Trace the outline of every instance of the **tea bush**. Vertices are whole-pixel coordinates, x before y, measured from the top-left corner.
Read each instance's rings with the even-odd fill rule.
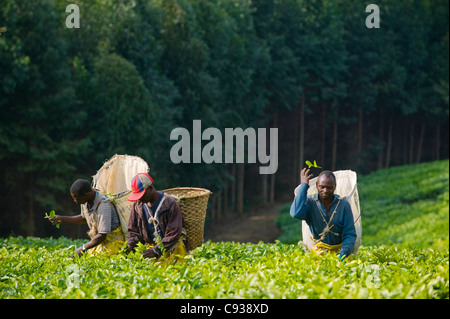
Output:
[[[289,203],[277,222],[283,230],[280,240],[269,244],[261,243],[206,242],[179,263],[155,262],[141,258],[139,253],[128,256],[70,258],[75,248],[87,241],[62,238],[35,238],[11,237],[0,240],[0,298],[205,298],[209,299],[224,298],[449,298],[448,207],[448,161],[382,170],[360,178],[362,192],[363,224],[363,244],[357,256],[341,262],[335,255],[317,256],[306,252],[296,243],[300,239],[301,229],[300,224],[289,216]]]
[[[448,251],[436,250],[401,249],[391,246],[363,247],[357,257],[352,260],[341,261],[334,255],[319,257],[305,253],[301,247],[277,242],[273,244],[242,244],[226,242],[213,243],[207,242],[184,261],[176,263],[151,262],[138,256],[84,257],[73,260],[69,257],[75,247],[69,239],[51,239],[47,246],[44,239],[4,239],[1,244],[0,298],[449,298],[449,284]]]

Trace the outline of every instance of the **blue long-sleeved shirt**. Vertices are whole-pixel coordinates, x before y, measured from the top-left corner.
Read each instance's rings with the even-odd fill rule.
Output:
[[[299,188],[290,209],[290,215],[294,218],[305,220],[309,227],[315,239],[319,239],[326,225],[322,217],[328,222],[338,203],[338,198],[336,194],[328,212],[318,197],[318,194],[307,196],[308,184],[302,183]],[[338,208],[330,224],[331,231],[339,235],[329,232],[324,239],[323,242],[330,245],[336,245],[342,243],[341,249],[339,253],[339,257],[346,257],[352,253],[354,248],[355,242],[357,237],[354,222],[353,216],[349,202],[345,198],[341,198]],[[322,210],[322,214],[316,204],[316,200]]]

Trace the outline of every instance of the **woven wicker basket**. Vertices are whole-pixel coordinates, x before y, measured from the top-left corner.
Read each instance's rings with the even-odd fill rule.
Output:
[[[163,192],[174,197],[178,202],[182,213],[187,234],[187,239],[188,249],[192,250],[202,245],[203,241],[204,227],[207,205],[211,191],[202,188],[186,187],[179,187],[163,190]]]

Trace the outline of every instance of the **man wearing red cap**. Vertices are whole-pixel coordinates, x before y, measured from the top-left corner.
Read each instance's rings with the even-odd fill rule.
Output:
[[[186,249],[182,214],[179,206],[175,199],[168,195],[158,191],[154,187],[152,178],[146,173],[139,173],[132,179],[131,186],[132,192],[129,197],[129,201],[134,201],[131,211],[128,226],[129,237],[127,243],[128,249],[131,251],[136,247],[138,243],[147,244],[148,248],[143,253],[143,257],[148,258],[158,258],[162,256],[169,258],[176,255],[185,256],[187,253]]]

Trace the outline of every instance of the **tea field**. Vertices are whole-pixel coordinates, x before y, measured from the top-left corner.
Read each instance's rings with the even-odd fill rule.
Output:
[[[12,237],[0,240],[0,298],[175,298],[179,299],[286,298],[449,298],[449,208],[448,161],[436,162],[377,171],[359,179],[362,205],[363,244],[357,256],[350,260],[341,261],[333,255],[319,257],[304,252],[302,246],[297,245],[301,229],[299,224],[288,215],[288,203],[277,221],[282,230],[282,236],[273,244],[257,243],[207,242],[196,250],[182,262],[174,263],[158,262],[142,259],[138,253],[128,256],[70,258],[74,249],[86,241],[63,238],[34,238]]]

